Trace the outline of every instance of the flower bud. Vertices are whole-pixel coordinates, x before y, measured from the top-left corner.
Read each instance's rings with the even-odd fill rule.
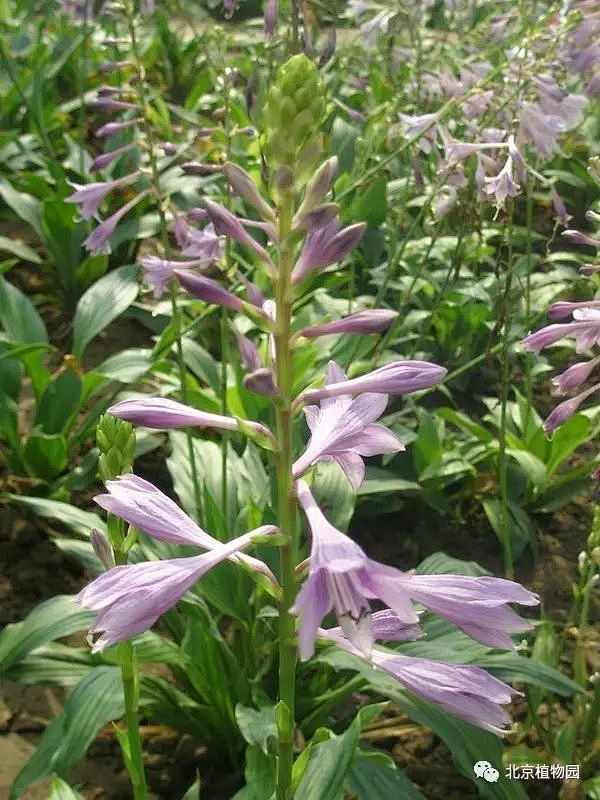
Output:
[[[264,113],[265,132],[264,139],[264,147],[268,162],[272,169],[285,165],[295,169],[299,154],[314,136],[321,122],[325,108],[324,88],[316,65],[305,54],[299,54],[292,57],[279,68],[274,83],[269,90]]]
[[[115,566],[113,551],[107,537],[103,532],[96,528],[92,528],[90,535],[90,542],[94,552],[99,559],[106,570],[108,570]]]
[[[248,173],[243,169],[232,162],[228,162],[222,167],[234,193],[250,204],[260,213],[263,218],[272,222],[276,221],[275,213],[271,207],[261,196],[256,185]]]
[[[100,454],[98,462],[98,473],[103,482],[113,479],[122,474],[130,472],[132,468],[136,442],[133,428],[131,424],[106,413],[100,419],[97,430],[96,439]]]

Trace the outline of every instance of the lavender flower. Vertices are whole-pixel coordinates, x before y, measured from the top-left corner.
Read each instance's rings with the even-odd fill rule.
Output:
[[[600,300],[593,300],[591,301],[573,302],[561,301],[557,301],[550,306],[547,313],[551,320],[563,319],[572,315],[574,311],[581,309],[590,308],[600,309]]]
[[[307,517],[312,535],[309,576],[298,594],[292,611],[300,616],[299,642],[301,659],[306,660],[311,656],[320,621],[333,608],[344,632],[358,650],[369,656],[374,639],[369,600],[376,598],[382,601],[406,624],[413,625],[419,621],[412,602],[418,602],[457,625],[469,636],[492,647],[513,648],[513,643],[507,632],[527,630],[531,626],[505,605],[510,602],[532,605],[538,602],[537,597],[518,584],[504,579],[467,577],[459,575],[417,575],[406,573],[371,560],[355,542],[332,526],[322,514],[304,481],[297,481],[297,497]]]
[[[97,138],[108,138],[116,135],[122,131],[130,128],[144,121],[140,118],[135,118],[135,119],[119,122],[110,122],[105,124],[98,129],[95,134]]]
[[[596,344],[600,343],[600,309],[586,307],[573,311],[574,322],[549,325],[527,336],[521,343],[526,349],[539,353],[542,349],[567,337],[574,337],[576,341],[576,351],[580,353]]]
[[[369,661],[376,667],[387,673],[414,694],[442,708],[448,713],[498,735],[503,735],[510,718],[502,706],[508,704],[520,693],[478,667],[411,657],[377,648],[372,651]],[[362,656],[359,650],[336,632],[320,629],[319,634],[332,642],[338,647],[357,656]]]
[[[149,193],[145,190],[133,198],[121,208],[97,226],[84,242],[84,246],[88,251],[93,253],[110,254],[111,250],[109,239],[113,233],[117,225],[124,216]]]
[[[352,225],[340,230],[340,220],[336,218],[327,225],[309,233],[299,259],[292,271],[292,281],[295,285],[308,276],[308,274],[316,269],[321,269],[342,260],[357,246],[365,231],[366,225],[362,223]]]
[[[181,271],[197,267],[206,266],[205,259],[198,259],[186,262],[182,261],[167,260],[156,256],[147,256],[142,258],[139,262],[143,269],[145,282],[152,288],[154,298],[160,298],[165,290],[167,284],[171,278],[175,277],[175,271]]]
[[[429,362],[415,361],[393,362],[357,378],[330,383],[321,388],[306,390],[301,396],[304,401],[315,401],[347,394],[355,395],[367,392],[401,395],[429,388],[442,381],[447,373],[446,369]]]
[[[575,389],[585,382],[596,367],[600,362],[600,356],[586,362],[579,362],[572,365],[558,375],[553,378],[552,382],[558,394],[566,394]]]
[[[569,229],[562,232],[562,237],[569,242],[573,244],[582,245],[598,248],[600,247],[600,240],[595,239],[587,234],[583,232],[573,229]]]
[[[227,290],[216,281],[196,273],[188,273],[184,271],[178,272],[176,270],[175,275],[184,288],[197,298],[203,300],[205,303],[217,305],[236,311],[241,311],[243,307],[243,301],[238,297]]]
[[[564,401],[554,408],[543,424],[544,433],[549,434],[566,422],[579,408],[583,401],[592,394],[596,392],[600,389],[600,382],[574,397]]]
[[[503,205],[507,197],[514,197],[518,195],[519,191],[519,187],[515,182],[513,178],[513,157],[509,155],[504,166],[496,176],[491,178],[485,177],[485,184],[482,190],[488,195],[494,194],[496,205],[499,207]]]
[[[234,418],[205,412],[167,398],[155,397],[146,397],[139,399],[121,401],[111,406],[108,410],[112,415],[129,422],[150,428],[165,429],[173,429],[185,427],[208,427],[234,431],[239,429],[239,422]],[[260,423],[248,420],[242,420],[244,429],[248,429],[268,438],[272,438],[272,434],[265,426]]]
[[[540,155],[544,157],[551,157],[557,148],[557,136],[566,129],[564,121],[557,116],[545,114],[538,105],[528,102],[522,102],[518,137],[519,141],[530,141]]]
[[[275,266],[266,250],[251,236],[245,230],[240,221],[231,211],[217,203],[207,200],[206,203],[206,209],[213,225],[218,232],[237,241],[253,250],[268,267],[273,274],[275,273]]]
[[[276,31],[279,14],[279,4],[278,0],[267,0],[264,15],[264,32],[267,37],[272,37]]]
[[[119,100],[109,97],[100,97],[90,103],[91,108],[98,111],[109,112],[125,110],[133,110],[140,111],[140,106],[134,103]]]
[[[364,478],[365,469],[362,457],[397,452],[405,449],[403,444],[388,428],[374,423],[385,410],[388,398],[386,394],[362,394],[352,399],[349,394],[322,400],[320,408],[316,406],[305,406],[304,411],[311,434],[311,438],[306,449],[293,466],[294,477],[299,477],[313,464],[319,461],[335,461],[340,466],[355,491],[359,488]],[[346,375],[336,363],[330,362],[327,371],[328,383],[346,382]]]
[[[98,612],[90,633],[102,633],[92,646],[92,652],[97,653],[112,645],[135,636],[151,628],[158,618],[170,608],[208,571],[221,562],[251,545],[255,537],[275,531],[272,525],[245,534],[198,556],[140,563],[114,567],[97,578],[77,595],[76,600],[83,608]]]
[[[430,153],[438,135],[438,129],[437,125],[438,113],[428,113],[430,114],[416,115],[399,114],[400,118],[404,126],[407,137],[413,140],[418,140],[421,151],[427,154]]]
[[[397,317],[397,312],[386,309],[371,309],[362,311],[341,319],[316,325],[312,325],[302,329],[297,335],[307,338],[313,338],[318,336],[342,333],[364,335],[379,332],[389,327]]]
[[[98,218],[98,208],[106,196],[115,189],[130,183],[139,177],[140,172],[139,170],[120,178],[108,181],[91,183],[82,185],[72,182],[68,182],[76,191],[66,198],[66,202],[74,203],[79,205],[82,218],[86,220],[93,218]]]
[[[108,167],[121,156],[128,152],[137,148],[137,144],[132,142],[105,153],[98,155],[92,162],[90,166],[90,171],[99,171],[104,170]]]
[[[205,265],[220,261],[223,257],[225,245],[224,239],[216,234],[214,225],[208,224],[203,229],[199,230],[195,228],[187,227],[185,238],[185,243],[182,247],[182,254],[189,257],[201,259]]]

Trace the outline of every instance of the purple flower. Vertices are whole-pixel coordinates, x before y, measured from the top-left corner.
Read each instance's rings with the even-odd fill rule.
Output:
[[[256,394],[267,396],[278,396],[280,392],[276,384],[275,377],[272,370],[266,367],[262,367],[255,370],[244,377],[243,382],[244,386],[250,391]]]
[[[376,667],[383,670],[416,695],[440,707],[450,714],[498,735],[503,735],[510,718],[502,706],[510,703],[519,693],[506,684],[495,678],[479,667],[405,656],[401,654],[376,648],[372,652],[369,660]],[[357,656],[363,655],[339,634],[321,629],[319,634],[339,647]]]
[[[404,126],[406,135],[412,140],[418,140],[421,151],[425,153],[430,153],[437,138],[438,132],[437,122],[438,118],[438,112],[420,115],[415,115],[399,114],[400,118]]]
[[[233,192],[254,207],[261,215],[265,219],[273,223],[276,221],[275,213],[272,208],[260,194],[256,185],[249,174],[243,169],[232,162],[228,162],[224,165],[223,170],[229,182]]]
[[[112,415],[129,422],[150,428],[163,429],[173,429],[185,427],[208,427],[234,431],[239,429],[238,421],[234,418],[205,412],[167,398],[155,397],[146,397],[139,399],[121,401],[111,406],[108,410]],[[265,426],[260,423],[248,420],[242,420],[244,428],[250,429],[263,436],[272,438],[272,434]]]
[[[566,130],[565,123],[561,118],[554,115],[545,114],[539,106],[530,102],[522,102],[518,137],[519,141],[530,141],[539,154],[544,157],[550,157],[557,149],[557,136]]]
[[[526,337],[521,343],[526,349],[539,353],[542,349],[567,337],[574,337],[576,341],[576,351],[580,353],[596,344],[600,343],[600,310],[587,307],[573,311],[574,322],[549,325]]]
[[[568,214],[565,204],[562,198],[554,188],[552,188],[551,193],[554,208],[556,216],[559,222],[564,226],[568,225],[569,221],[572,219],[572,215]]]
[[[422,629],[416,624],[408,624],[404,622],[390,609],[373,612],[371,616],[371,621],[373,633],[376,640],[381,641],[412,641],[420,638],[424,635]],[[327,629],[326,633],[328,638],[335,636],[343,637],[344,633],[341,627]]]
[[[115,189],[121,186],[127,185],[139,177],[141,171],[137,171],[120,178],[108,181],[91,183],[83,185],[72,182],[68,182],[76,191],[65,199],[67,202],[79,204],[82,218],[86,220],[93,218],[98,218],[98,208],[106,196]]]
[[[185,235],[185,244],[183,245],[182,254],[189,257],[201,259],[206,266],[212,262],[217,262],[222,259],[225,247],[224,239],[216,234],[213,224],[209,224],[200,230],[188,226]]]
[[[197,267],[205,266],[206,262],[202,259],[198,259],[186,262],[180,261],[168,260],[155,256],[148,256],[140,259],[139,262],[143,269],[145,282],[152,288],[154,297],[157,298],[161,297],[165,290],[168,281],[173,278],[176,270],[180,271]]]
[[[588,397],[600,389],[600,382],[574,397],[564,401],[557,406],[546,419],[543,424],[544,433],[549,434],[566,422],[579,408],[582,402]]]
[[[251,545],[255,537],[274,531],[273,526],[266,526],[236,538],[201,555],[153,562],[145,562],[114,567],[94,580],[77,595],[76,600],[84,608],[98,613],[90,633],[102,633],[92,646],[92,652],[97,653],[112,645],[135,636],[151,628],[158,618],[169,609],[208,571],[219,563]]]
[[[583,232],[573,229],[569,229],[562,232],[562,237],[569,242],[575,244],[588,246],[596,248],[600,247],[600,240],[595,239],[587,234]]]
[[[580,274],[586,276],[590,276],[596,272],[600,271],[600,264],[594,264],[589,263],[582,265],[579,269]]]
[[[300,331],[297,335],[307,338],[312,338],[324,335],[343,333],[364,335],[379,332],[389,327],[397,317],[397,312],[386,309],[371,309],[362,311],[341,319],[321,324],[308,326]]]
[[[428,575],[406,574],[400,588],[413,601],[421,604],[441,617],[455,624],[470,637],[493,648],[513,649],[514,645],[508,633],[529,630],[531,625],[508,607],[507,603],[516,603],[524,605],[538,605],[539,598],[516,582],[492,577],[470,577],[458,575]],[[391,587],[398,583],[397,570],[382,566],[383,571],[391,570],[387,579],[383,575],[381,579],[383,585],[388,580]]]
[[[124,216],[149,193],[145,190],[133,198],[121,208],[97,226],[84,242],[84,246],[88,251],[93,253],[110,254],[111,250],[109,239],[113,233],[117,225]]]
[[[105,169],[122,155],[138,147],[137,144],[132,142],[105,153],[99,155],[95,158],[90,166],[90,171],[100,171]]]
[[[279,0],[267,0],[264,15],[264,32],[267,37],[271,37],[275,34],[279,16]]]
[[[370,612],[369,600],[377,598],[385,603],[404,624],[413,625],[419,620],[412,603],[419,603],[460,627],[467,635],[492,647],[514,648],[508,632],[527,630],[531,626],[505,605],[512,602],[528,605],[537,604],[538,598],[518,584],[504,579],[467,577],[459,575],[417,575],[404,572],[369,559],[361,548],[347,536],[332,526],[323,515],[303,480],[297,481],[297,497],[307,517],[312,535],[309,576],[299,592],[292,610],[300,616],[299,642],[301,660],[307,660],[312,654],[316,635],[321,621],[328,612],[334,609],[344,633],[357,648],[368,656],[375,637]]]
[[[496,176],[491,178],[486,177],[483,191],[489,195],[494,194],[496,205],[499,207],[503,205],[507,197],[514,197],[518,195],[519,191],[519,187],[515,182],[513,178],[513,157],[509,155],[504,166]]]
[[[206,204],[206,210],[215,228],[219,233],[235,240],[253,250],[264,262],[272,273],[275,274],[275,265],[266,250],[246,231],[237,217],[225,207],[207,199]]]
[[[600,309],[600,300],[593,300],[591,301],[573,302],[561,301],[557,301],[550,306],[547,313],[550,319],[554,320],[567,318],[572,315],[574,311],[581,309],[590,308]]]
[[[415,361],[393,362],[357,378],[329,383],[322,388],[306,390],[301,397],[307,401],[315,401],[347,394],[355,395],[367,392],[401,395],[433,387],[444,379],[447,373],[446,369],[429,362]]]
[[[135,119],[119,122],[113,122],[107,123],[98,129],[95,134],[99,138],[108,138],[114,136],[120,132],[143,122],[142,118],[135,118]]]
[[[243,307],[243,301],[238,297],[227,290],[216,281],[196,273],[188,273],[184,271],[180,272],[176,271],[175,276],[183,287],[195,297],[203,301],[208,304],[218,305],[236,311],[241,311]]]
[[[387,394],[361,394],[353,399],[349,394],[322,400],[320,408],[316,406],[305,406],[304,412],[312,435],[306,449],[293,466],[294,477],[299,477],[313,464],[319,461],[335,461],[340,466],[355,491],[359,488],[364,478],[365,469],[362,457],[388,453],[395,453],[405,449],[403,444],[388,428],[374,423],[385,410],[388,399]],[[327,370],[328,383],[346,382],[346,375],[336,363],[330,361]]]
[[[349,226],[340,230],[340,220],[336,218],[327,225],[309,233],[299,259],[292,271],[292,281],[295,285],[305,278],[311,272],[316,269],[321,269],[344,259],[358,244],[364,233],[366,226],[363,222]]]
[[[108,570],[115,566],[113,550],[105,533],[96,528],[92,528],[90,532],[90,543],[94,552],[104,567]]]
[[[558,394],[566,394],[577,388],[586,381],[600,361],[600,356],[588,361],[575,363],[558,375],[553,378],[552,382]]]

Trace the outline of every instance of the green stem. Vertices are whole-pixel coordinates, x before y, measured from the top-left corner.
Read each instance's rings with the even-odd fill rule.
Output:
[[[293,759],[293,745],[297,649],[295,639],[295,620],[290,610],[296,595],[296,507],[292,472],[293,454],[292,441],[293,425],[292,397],[293,385],[293,351],[291,345],[292,292],[291,275],[293,260],[293,250],[289,240],[293,213],[293,199],[287,196],[279,205],[279,237],[281,244],[279,272],[275,287],[277,315],[274,335],[277,385],[280,391],[276,411],[276,429],[279,448],[276,459],[277,497],[279,524],[288,541],[280,547],[280,562],[282,591],[279,618],[279,701],[282,706],[278,726],[278,751],[276,785],[276,800],[291,800],[291,786]]]
[[[505,576],[509,578],[513,578],[513,559],[509,525],[508,490],[508,480],[506,450],[506,434],[509,376],[509,362],[511,315],[511,301],[513,256],[512,237],[513,217],[514,209],[512,203],[508,212],[507,232],[508,246],[508,252],[502,314],[503,314],[502,345],[500,357],[501,374],[500,379],[500,390],[501,412],[499,436],[498,467],[498,472],[500,492],[500,517],[501,535],[504,553]]]
[[[145,73],[138,44],[135,26],[135,15],[133,6],[127,5],[127,18],[133,58],[136,65],[137,75],[138,98],[142,109],[142,123],[147,143],[152,185],[156,200],[159,217],[161,236],[165,257],[169,254],[169,243],[168,230],[160,184],[160,180],[153,132],[148,113],[149,105],[145,81]],[[187,373],[183,349],[181,331],[181,314],[177,303],[176,288],[172,280],[169,287],[176,352],[182,401],[187,404]],[[188,454],[194,492],[194,500],[197,512],[201,509],[200,487],[191,431],[186,428],[186,435]]]
[[[139,681],[137,661],[132,641],[123,641],[117,649],[121,672],[124,697],[125,721],[127,730],[128,752],[125,756],[125,761],[133,791],[133,800],[147,800],[147,791],[143,759],[143,750],[139,727],[138,703],[139,699]],[[128,554],[115,548],[113,552],[116,566],[127,564]],[[122,529],[123,522],[109,514],[109,526],[112,520]]]

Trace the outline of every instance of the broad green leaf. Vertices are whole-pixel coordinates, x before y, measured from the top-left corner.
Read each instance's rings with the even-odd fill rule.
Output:
[[[271,800],[275,789],[275,759],[271,756],[266,756],[258,746],[251,746],[246,749],[245,777],[246,784],[231,800]]]
[[[549,477],[546,466],[542,461],[533,454],[525,450],[513,448],[507,448],[506,453],[512,457],[519,465],[528,479],[535,487],[539,491],[543,491],[546,486]]]
[[[275,708],[271,705],[261,706],[258,710],[239,704],[235,707],[235,718],[241,733],[247,744],[259,746],[264,753],[268,754],[268,747],[269,739],[277,739],[277,729],[275,721]]]
[[[181,800],[200,800],[201,796],[201,783],[199,777],[186,791]]]
[[[39,200],[24,192],[18,191],[7,180],[0,180],[0,195],[4,201],[15,213],[18,217],[28,223],[37,233],[41,235],[41,204]]]
[[[404,773],[399,770],[390,756],[384,753],[375,751],[360,750],[352,763],[346,780],[345,787],[357,800],[405,800],[426,800],[425,796],[418,791]]]
[[[123,712],[123,694],[120,667],[102,666],[91,670],[77,686],[67,701],[64,709],[45,730],[37,749],[17,776],[11,790],[10,800],[15,800],[30,785],[53,773],[65,777],[71,768],[81,759],[98,732],[105,724],[122,716]]]
[[[151,367],[150,357],[151,351],[147,349],[135,348],[128,348],[106,359],[94,369],[94,371],[111,380],[118,381],[124,383],[134,383],[147,373]]]
[[[41,427],[43,432],[47,434],[56,434],[65,432],[79,408],[82,391],[82,385],[80,377],[74,370],[66,368],[58,376],[48,384],[40,400],[35,423]]]
[[[87,629],[94,615],[78,606],[71,596],[59,595],[40,604],[21,622],[7,625],[0,634],[0,672],[4,672],[37,648],[60,637],[66,636],[76,631]]]
[[[474,576],[479,576],[491,574],[474,561],[466,561],[454,558],[442,552],[436,552],[422,561],[415,570],[417,574],[456,574]]]
[[[19,241],[2,236],[0,236],[0,251],[4,251],[9,252],[13,255],[24,261],[37,264],[41,264],[42,260],[38,254],[29,246]]]
[[[30,508],[39,516],[60,522],[69,529],[87,538],[92,527],[103,528],[104,524],[102,519],[95,513],[82,510],[68,503],[39,497],[9,494],[5,496],[12,501]]]
[[[46,434],[40,431],[34,431],[28,439],[23,454],[24,462],[30,475],[34,477],[49,481],[56,477],[66,468],[68,461],[67,441],[61,434]]]
[[[139,287],[137,279],[138,267],[134,265],[129,265],[110,272],[90,287],[79,300],[73,322],[73,351],[77,358],[81,358],[89,342],[130,306],[137,296]]]
[[[333,735],[327,740],[315,745],[310,748],[307,764],[297,789],[296,796],[305,800],[342,800],[344,783],[346,779],[356,751],[360,729],[360,719],[358,715],[353,722],[343,734],[338,736]]]
[[[7,339],[14,344],[47,344],[48,337],[45,325],[30,299],[17,288],[0,276],[0,323],[4,329]],[[40,353],[36,352],[22,356],[22,360],[30,376],[37,396],[42,391],[48,379],[48,375],[43,365]]]
[[[354,512],[355,502],[355,495],[349,482],[344,473],[337,464],[329,463],[320,463],[314,474],[313,492],[328,520],[335,526],[343,531],[347,530]]]

